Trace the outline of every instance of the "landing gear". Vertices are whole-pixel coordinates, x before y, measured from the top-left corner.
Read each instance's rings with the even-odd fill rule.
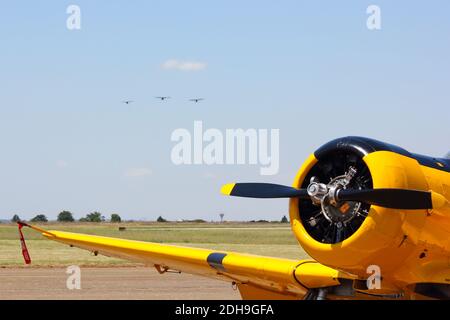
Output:
[[[310,289],[306,295],[305,296],[303,300],[326,300],[327,294],[328,294],[328,290],[325,288],[322,288],[318,289]]]

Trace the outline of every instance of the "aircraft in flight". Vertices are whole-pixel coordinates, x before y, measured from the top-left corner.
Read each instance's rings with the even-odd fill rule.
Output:
[[[217,250],[184,247],[56,231],[49,231],[20,222],[18,227],[28,226],[40,232],[46,238],[99,254],[131,260],[155,267],[158,272],[177,271],[209,277],[229,282],[238,288],[243,299],[303,299],[308,300],[343,299],[450,299],[450,159],[425,156],[409,152],[402,148],[372,139],[359,137],[347,137],[334,140],[322,146],[309,156],[298,171],[292,186],[258,183],[234,183],[223,186],[222,193],[229,196],[259,198],[289,198],[290,221],[292,230],[299,243],[312,259],[303,260],[275,258]]]
[[[196,98],[192,99],[189,99],[189,101],[197,103],[204,100],[204,98]]]
[[[168,96],[158,96],[154,98],[158,99],[162,101],[164,101],[171,98]]]
[[[124,101],[121,102],[128,105],[130,104],[134,102],[135,101],[129,100],[126,100]]]

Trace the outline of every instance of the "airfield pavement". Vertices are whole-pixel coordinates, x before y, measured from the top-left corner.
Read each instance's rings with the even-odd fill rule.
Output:
[[[81,290],[69,290],[66,285],[68,275],[65,268],[13,268],[0,268],[0,300],[14,300],[18,299],[29,300],[107,300],[111,299],[118,300],[192,300],[201,299],[222,300],[226,299],[231,300],[241,299],[239,292],[234,290],[230,283],[187,274],[181,274],[167,273],[163,275],[158,274],[153,268],[137,267],[81,267]]]

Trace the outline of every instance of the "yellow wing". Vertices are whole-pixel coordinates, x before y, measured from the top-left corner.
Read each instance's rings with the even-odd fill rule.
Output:
[[[76,247],[88,250],[97,254],[134,261],[155,267],[161,273],[170,270],[184,272],[228,281],[236,285],[244,299],[301,299],[305,297],[317,297],[317,288],[328,288],[329,298],[343,290],[348,290],[349,280],[353,280],[351,276],[320,264],[313,260],[293,260],[202,249],[196,248],[167,245],[145,242],[58,231],[48,231],[32,226],[28,226],[42,233],[46,238]]]

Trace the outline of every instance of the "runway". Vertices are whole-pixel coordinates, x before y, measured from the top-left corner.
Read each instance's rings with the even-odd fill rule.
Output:
[[[199,299],[222,300],[233,300],[240,299],[239,291],[234,291],[230,283],[210,279],[186,274],[167,273],[163,275],[158,274],[153,268],[135,267],[125,267],[89,268],[81,268],[81,290],[68,290],[66,283],[69,276],[64,268],[0,268],[0,300],[14,300],[18,299],[31,300],[66,300],[70,299],[79,300],[108,300],[112,299],[123,300],[180,300],[184,299],[193,300]]]

